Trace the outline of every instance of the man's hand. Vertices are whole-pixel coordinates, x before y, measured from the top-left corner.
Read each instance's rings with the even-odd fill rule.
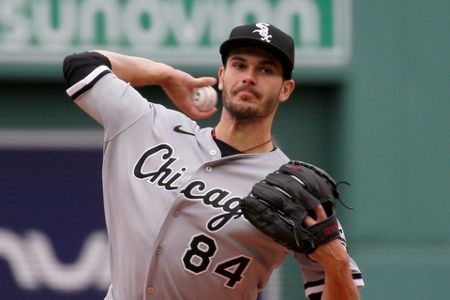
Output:
[[[188,116],[194,119],[202,119],[210,117],[218,110],[214,106],[210,111],[204,112],[200,111],[197,107],[194,106],[192,99],[193,89],[213,85],[218,81],[213,77],[205,77],[195,78],[187,73],[177,69],[172,69],[165,78],[160,84],[166,94],[176,106]]]
[[[349,257],[346,249],[339,239],[335,239],[318,246],[315,251],[309,254],[310,258],[318,262],[325,269],[325,285],[321,300],[355,300],[359,299],[359,292],[353,281],[351,273]],[[325,211],[320,204],[315,210],[317,218],[315,219],[307,215],[304,220],[305,225],[312,226],[327,218]]]
[[[337,238],[325,244],[321,245],[313,252],[308,256],[312,259],[316,261],[321,264],[324,268],[328,266],[332,267],[338,265],[349,265],[349,258],[347,252],[345,248]],[[304,222],[306,226],[310,227],[318,223],[327,219],[327,215],[321,204],[319,206],[315,208],[316,219],[308,215],[305,217]]]

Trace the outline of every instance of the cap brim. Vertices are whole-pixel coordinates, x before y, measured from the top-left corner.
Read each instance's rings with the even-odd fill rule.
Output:
[[[282,50],[272,44],[256,39],[246,38],[233,38],[226,41],[222,43],[219,50],[222,60],[222,62],[225,66],[229,53],[233,50],[238,48],[249,47],[254,47],[262,49],[270,53],[280,60],[282,64],[284,69],[284,73],[285,77],[290,78],[291,76],[293,62],[289,58]]]

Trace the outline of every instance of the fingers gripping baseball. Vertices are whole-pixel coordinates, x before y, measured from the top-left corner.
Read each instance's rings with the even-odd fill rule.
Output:
[[[193,93],[195,89],[202,88],[216,84],[217,80],[213,77],[205,77],[195,78],[189,74],[181,70],[173,69],[170,74],[161,86],[166,94],[174,104],[177,107],[188,116],[194,119],[201,119],[209,117],[216,112],[215,105],[207,111],[202,111],[195,106],[193,100]]]

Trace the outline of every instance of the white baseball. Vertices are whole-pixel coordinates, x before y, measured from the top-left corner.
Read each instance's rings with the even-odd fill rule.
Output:
[[[198,88],[193,90],[192,100],[194,105],[198,108],[198,110],[202,111],[204,112],[209,111],[214,107],[216,106],[218,96],[216,91],[213,87],[209,86],[205,86],[207,87]]]

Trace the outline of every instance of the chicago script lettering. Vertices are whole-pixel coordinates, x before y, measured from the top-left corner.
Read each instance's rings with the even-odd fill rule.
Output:
[[[165,144],[160,144],[146,151],[141,157],[136,164],[134,170],[134,174],[137,178],[144,179],[148,179],[149,182],[154,183],[161,186],[167,190],[173,190],[177,189],[180,185],[175,185],[175,181],[182,176],[183,172],[185,172],[186,168],[181,168],[180,172],[176,172],[169,167],[179,158],[172,157],[173,149],[169,145]],[[145,173],[144,168],[145,163],[153,156],[159,154],[164,161],[164,162],[157,170],[153,170]]]
[[[207,228],[211,231],[217,231],[227,224],[230,220],[238,218],[242,215],[239,205],[240,197],[229,197],[230,192],[219,188],[211,189],[205,192],[206,184],[201,181],[193,181],[188,184],[181,192],[187,199],[200,200],[200,198],[205,205],[211,206],[217,209],[222,209],[224,213],[213,217],[208,221]]]
[[[187,168],[183,167],[178,172],[173,169],[173,164],[179,159],[173,156],[173,150],[169,144],[160,144],[144,152],[137,162],[134,168],[134,175],[140,179],[146,179],[151,183],[155,184],[162,187],[167,190],[175,190],[181,186],[174,183],[186,172]],[[219,209],[224,212],[209,219],[207,226],[208,230],[212,231],[216,231],[220,229],[233,219],[239,218],[242,214],[239,207],[240,197],[230,197],[231,192],[218,188],[213,188],[208,190],[205,182],[199,180],[195,180],[188,183],[184,189],[180,193],[190,200],[201,200],[205,206],[209,206],[215,209]],[[159,165],[154,163],[149,163],[153,159],[161,163]]]

